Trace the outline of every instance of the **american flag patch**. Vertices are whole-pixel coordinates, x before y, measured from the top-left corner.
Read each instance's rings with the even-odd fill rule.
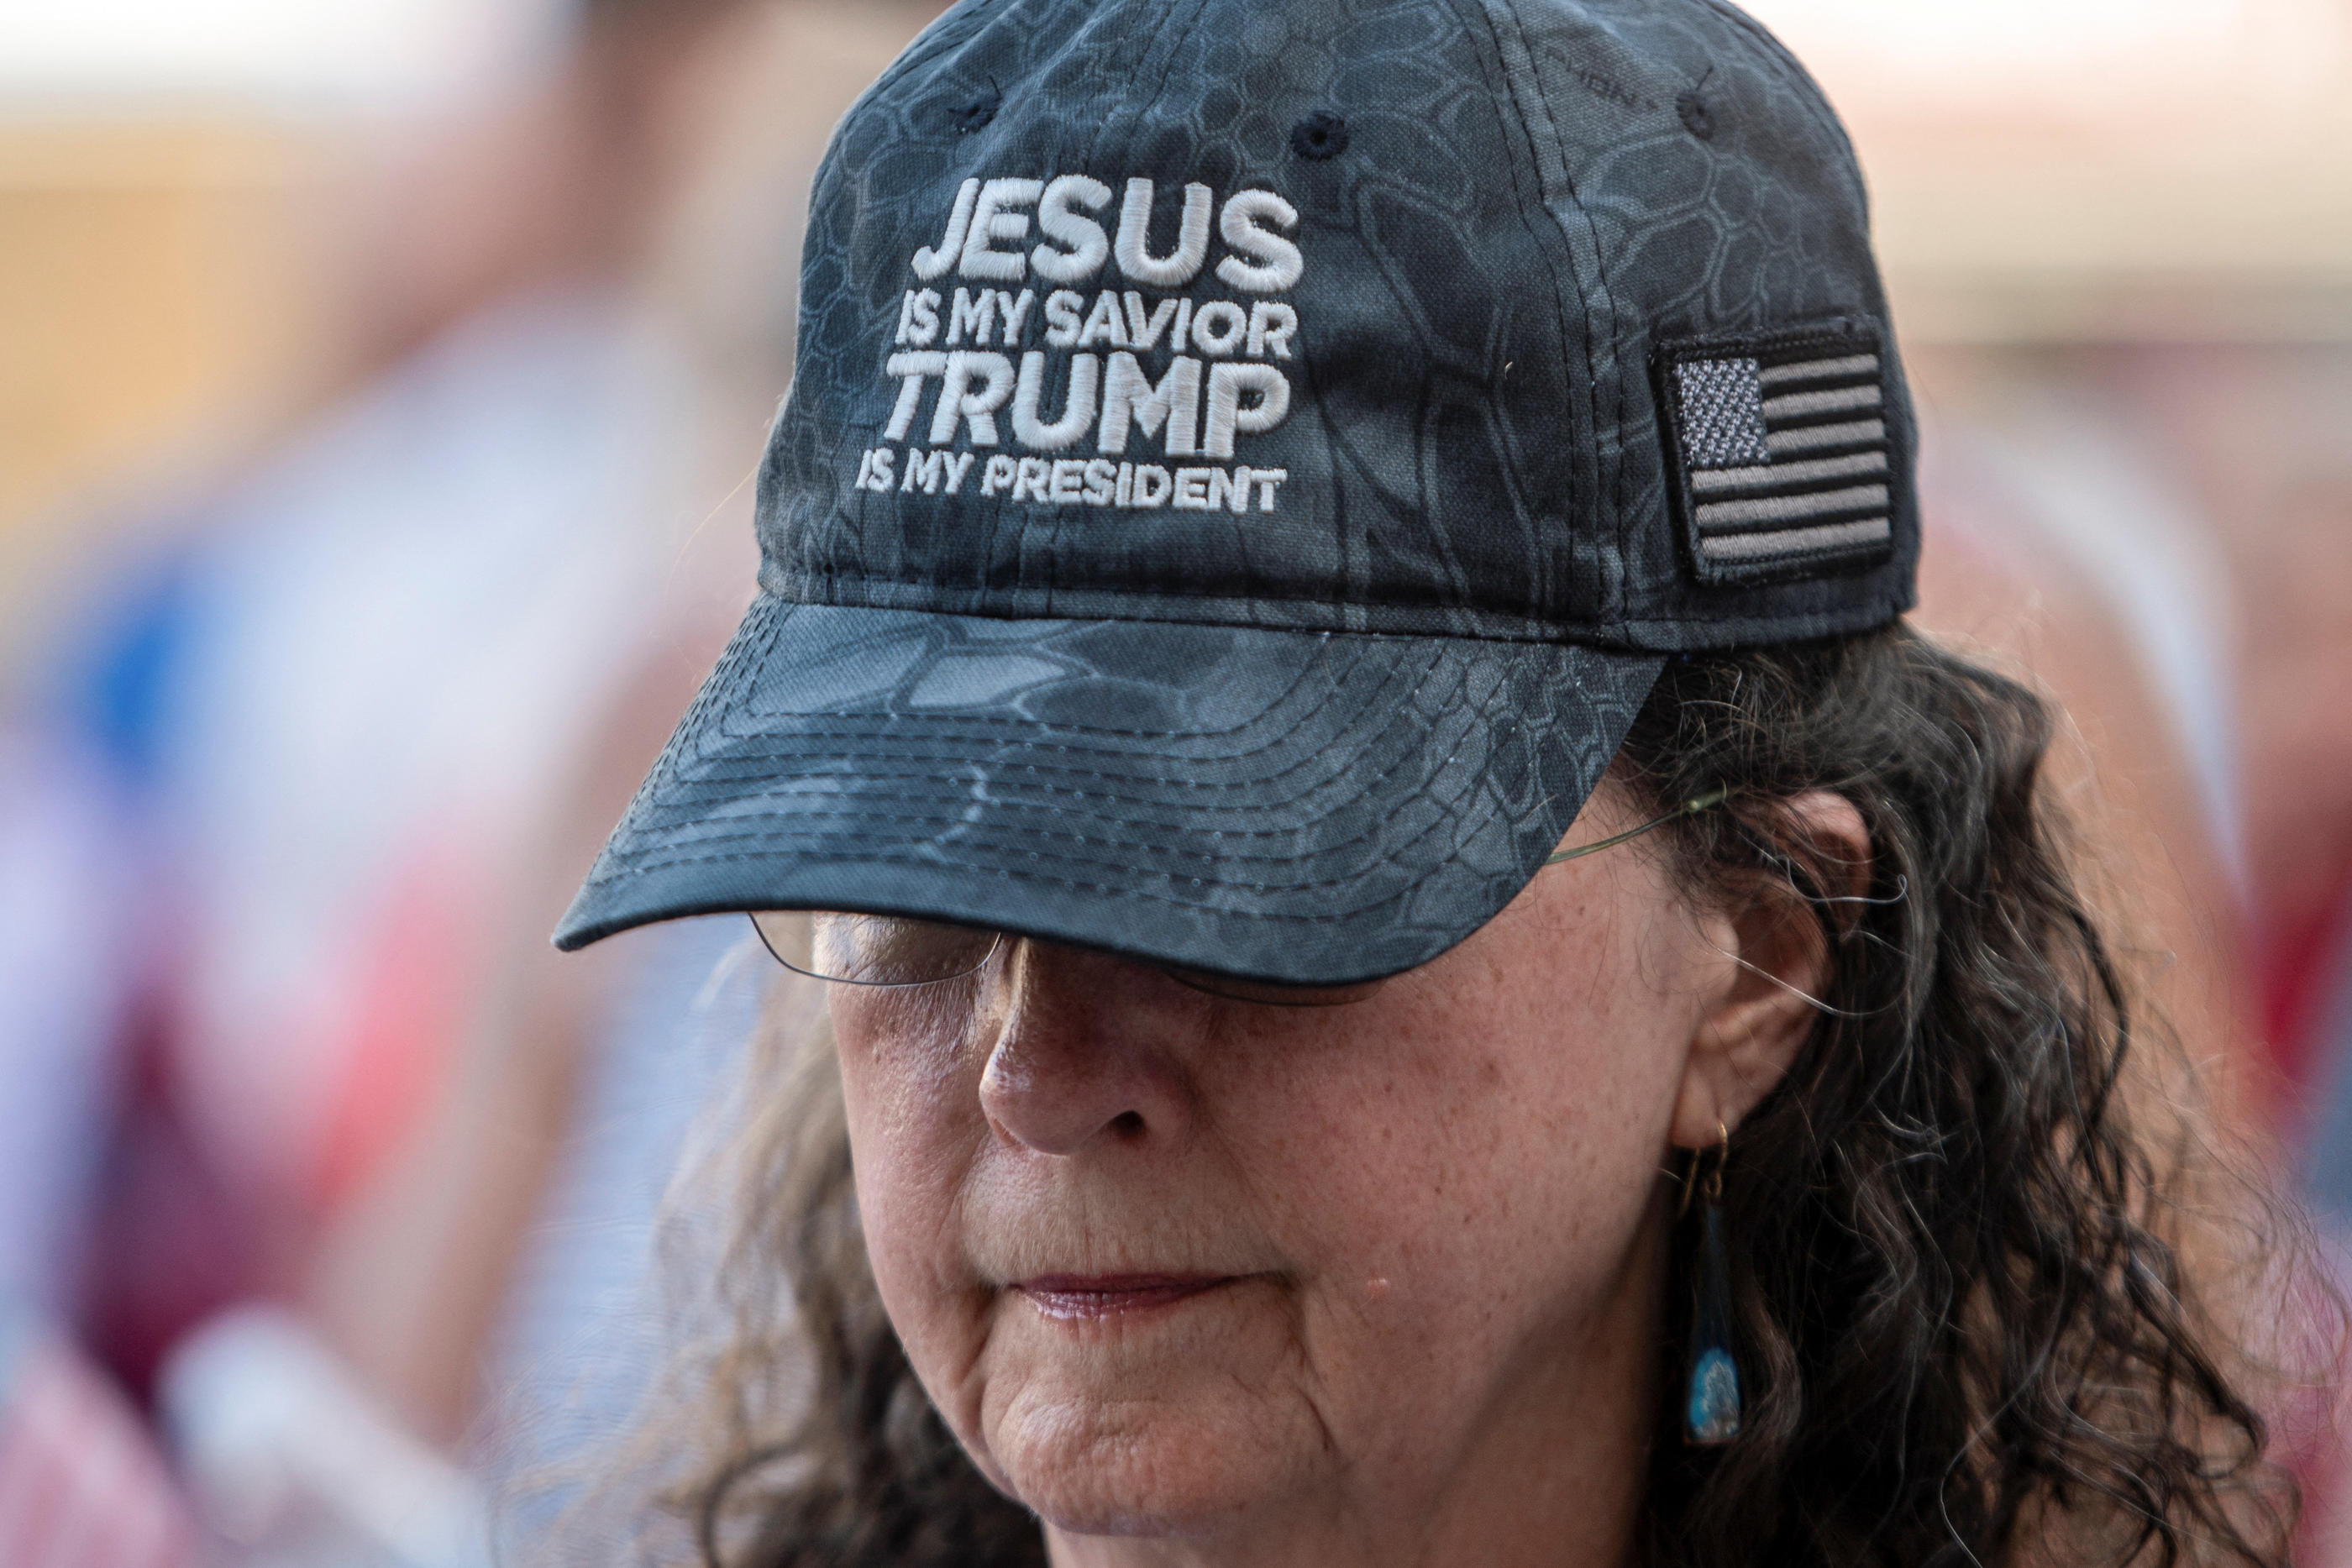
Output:
[[[1896,499],[1903,481],[1887,421],[1885,357],[1874,331],[1841,327],[1729,340],[1684,341],[1663,348],[1660,377],[1680,505],[1694,567],[1703,581],[1737,584],[1801,577],[1876,564],[1892,553]]]

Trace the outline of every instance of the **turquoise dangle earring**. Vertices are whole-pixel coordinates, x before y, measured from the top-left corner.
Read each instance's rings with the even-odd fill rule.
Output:
[[[1698,1178],[1704,1153],[1693,1150],[1682,1203],[1686,1212],[1695,1192],[1701,1197],[1701,1234],[1695,1274],[1695,1300],[1685,1415],[1685,1441],[1696,1447],[1720,1447],[1735,1439],[1740,1430],[1742,1405],[1739,1372],[1732,1348],[1728,1271],[1721,1207],[1722,1181],[1728,1151],[1728,1129],[1719,1123],[1719,1141],[1713,1166],[1702,1185]]]

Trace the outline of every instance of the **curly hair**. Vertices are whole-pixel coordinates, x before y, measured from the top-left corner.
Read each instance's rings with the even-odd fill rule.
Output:
[[[1615,777],[1660,805],[1728,789],[1727,807],[1679,820],[1662,846],[1683,886],[1716,891],[1758,876],[1786,879],[1810,900],[1833,957],[1818,1024],[1787,1079],[1731,1137],[1724,1187],[1736,1315],[1749,1392],[1740,1437],[1721,1450],[1681,1445],[1662,1411],[1642,1530],[1645,1560],[1663,1568],[1776,1565],[2281,1563],[2295,1511],[2293,1484],[2271,1463],[2229,1303],[2208,1286],[2220,1270],[2197,1239],[2204,1144],[2179,1102],[2184,1060],[2133,1008],[2135,988],[2095,914],[2046,780],[2053,714],[2029,688],[1899,627],[1832,643],[1678,659],[1667,666],[1620,753]],[[985,1484],[929,1406],[885,1315],[863,1251],[839,1082],[818,1003],[787,988],[764,1024],[736,1233],[721,1274],[730,1324],[671,1455],[687,1472],[665,1495],[710,1568],[1003,1568],[1045,1561],[1036,1520]],[[1785,805],[1808,789],[1836,790],[1859,809],[1873,844],[1866,895],[1824,897],[1851,880],[1802,858]],[[1680,1264],[1668,1300],[1690,1302]],[[1669,1321],[1661,1356],[1688,1330]]]

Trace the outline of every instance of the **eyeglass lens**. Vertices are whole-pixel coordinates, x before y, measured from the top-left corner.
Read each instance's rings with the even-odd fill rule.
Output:
[[[751,917],[765,946],[787,968],[827,981],[873,987],[920,986],[961,978],[979,971],[1005,940],[1003,932],[903,917],[820,911],[816,912],[755,912]],[[1168,968],[1163,971],[1182,985],[1220,998],[1272,1006],[1311,1007],[1343,1005],[1370,994],[1381,982],[1334,987],[1297,986],[1245,980],[1198,970]]]
[[[938,922],[849,913],[822,912],[757,912],[751,916],[769,951],[785,967],[817,978],[854,985],[886,987],[930,984],[968,976],[983,967],[1003,938],[996,931]]]

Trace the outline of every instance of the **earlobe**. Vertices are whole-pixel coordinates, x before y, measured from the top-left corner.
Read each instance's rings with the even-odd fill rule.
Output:
[[[1820,1017],[1833,967],[1830,939],[1820,912],[1807,895],[1783,878],[1759,879],[1735,907],[1716,912],[1705,921],[1710,941],[1730,960],[1725,986],[1712,1000],[1696,1030],[1673,1118],[1671,1138],[1677,1146],[1697,1148],[1712,1145],[1721,1125],[1736,1128],[1791,1069]],[[1868,887],[1871,852],[1868,834],[1857,808],[1842,794],[1814,789],[1787,801],[1780,821],[1796,840],[1786,846],[1792,860],[1806,867],[1829,898],[1859,894]]]

